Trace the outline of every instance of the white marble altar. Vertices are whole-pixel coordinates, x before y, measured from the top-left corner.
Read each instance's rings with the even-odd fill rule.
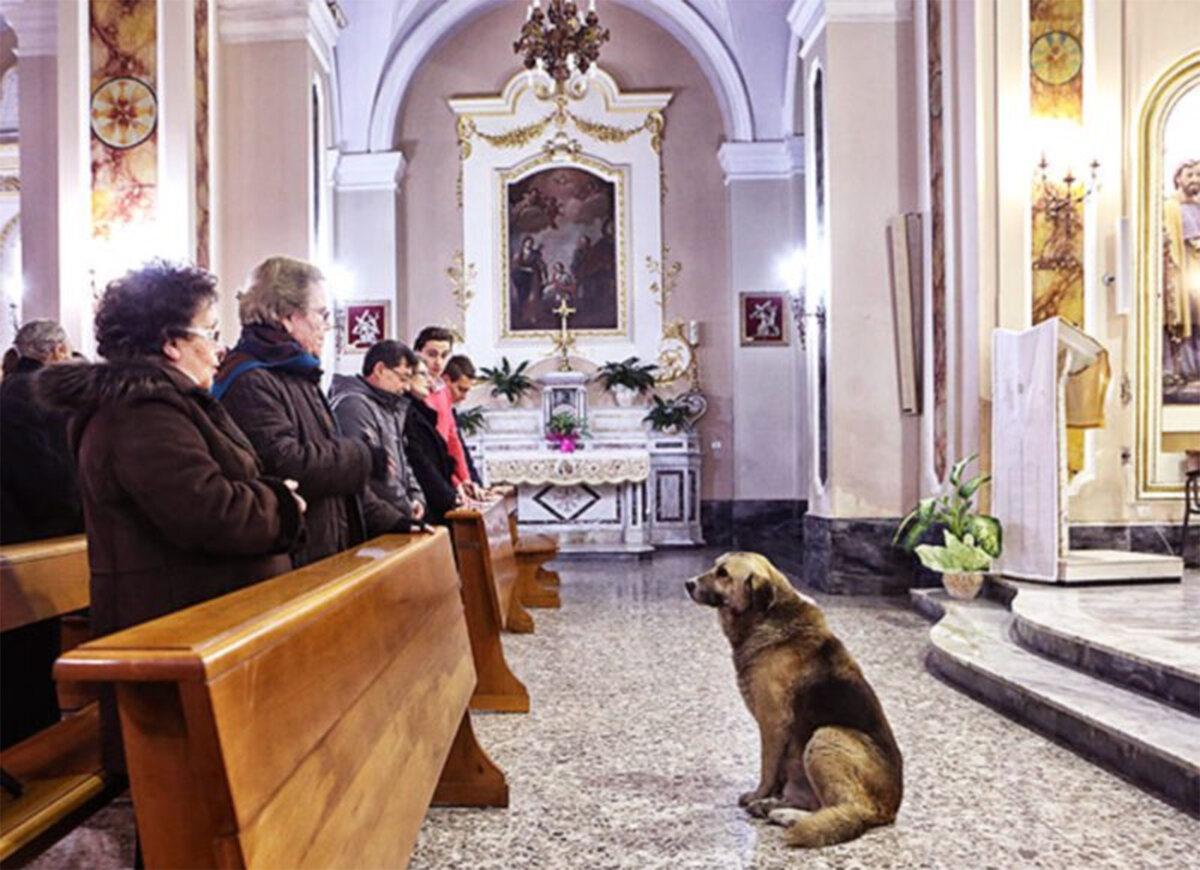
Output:
[[[646,407],[588,409],[585,373],[576,372],[547,372],[538,379],[543,391],[537,408],[488,408],[486,429],[467,441],[486,484],[511,484],[518,488],[518,513],[521,529],[556,535],[562,553],[644,554],[661,545],[703,545],[700,516],[701,450],[694,432],[669,434],[652,431],[644,419]],[[588,434],[574,452],[565,453],[545,440],[545,424],[551,414],[567,409],[586,420]]]

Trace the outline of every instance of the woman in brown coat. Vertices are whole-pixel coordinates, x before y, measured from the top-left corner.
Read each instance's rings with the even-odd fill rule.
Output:
[[[209,391],[218,362],[215,277],[198,269],[156,262],[110,283],[95,314],[98,348],[106,365],[68,364],[47,368],[39,377],[38,391],[46,405],[74,411],[69,427],[84,510],[91,575],[91,620],[96,637],[205,601],[291,569],[287,553],[301,537],[303,504],[294,494],[293,482],[263,477],[252,445]],[[105,767],[117,773],[124,769],[112,696],[103,704]]]

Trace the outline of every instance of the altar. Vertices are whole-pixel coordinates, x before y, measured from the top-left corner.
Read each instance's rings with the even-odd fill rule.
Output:
[[[701,450],[695,432],[667,434],[647,429],[643,408],[586,408],[586,376],[578,372],[553,372],[544,376],[542,409],[500,408],[489,409],[487,430],[466,441],[487,484],[510,484],[518,489],[518,518],[522,530],[553,534],[563,554],[645,554],[662,545],[703,545],[700,517]],[[563,452],[545,440],[545,419],[568,406],[588,421],[589,434],[573,452]]]

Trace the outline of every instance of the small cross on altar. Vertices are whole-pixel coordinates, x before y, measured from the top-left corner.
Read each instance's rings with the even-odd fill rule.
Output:
[[[574,337],[570,335],[568,324],[568,318],[577,311],[568,305],[565,297],[560,297],[560,305],[552,312],[560,317],[560,333],[554,338],[555,352],[562,357],[558,368],[562,371],[570,371],[569,358],[569,351],[574,345]]]

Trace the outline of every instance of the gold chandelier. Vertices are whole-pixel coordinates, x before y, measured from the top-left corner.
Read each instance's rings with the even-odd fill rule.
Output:
[[[600,28],[594,0],[590,0],[586,14],[574,0],[548,0],[545,13],[541,7],[541,0],[530,0],[526,21],[522,27],[519,38],[513,45],[514,53],[523,55],[523,65],[527,70],[545,72],[560,86],[577,73],[584,74],[598,60],[601,44],[609,40],[609,30]]]

